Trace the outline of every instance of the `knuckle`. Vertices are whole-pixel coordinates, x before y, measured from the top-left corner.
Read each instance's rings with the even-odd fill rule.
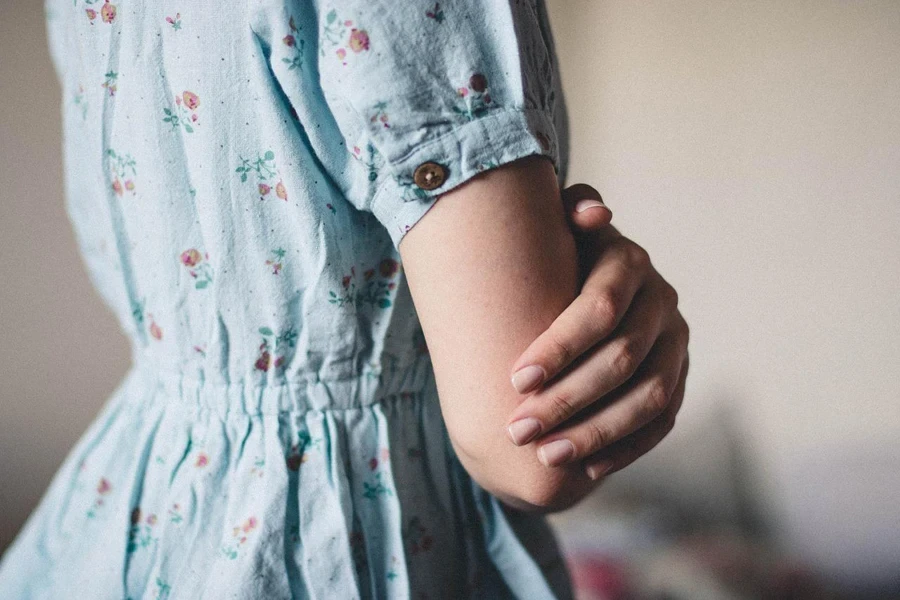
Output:
[[[577,409],[572,398],[568,393],[561,391],[555,391],[549,398],[549,405],[551,416],[551,423],[555,424],[566,420],[575,413]]]
[[[660,379],[654,379],[649,386],[647,393],[647,402],[648,412],[654,417],[658,416],[667,408],[669,397],[666,387]]]
[[[628,380],[638,367],[638,356],[634,341],[629,338],[624,338],[622,341],[617,343],[613,351],[612,367],[618,378],[622,381]]]
[[[556,365],[567,365],[574,357],[574,353],[572,347],[566,342],[561,339],[557,336],[552,336],[548,338],[548,342],[551,348],[552,359]]]
[[[665,299],[668,305],[676,310],[679,302],[679,295],[677,291],[674,287],[667,283],[663,287],[663,292]]]
[[[593,309],[595,317],[604,330],[611,330],[616,321],[619,310],[620,301],[615,291],[610,290],[598,295],[594,298]]]
[[[637,269],[643,269],[649,267],[651,263],[649,252],[642,247],[636,244],[631,244],[628,248],[627,254],[631,265]]]
[[[585,454],[590,454],[599,450],[605,447],[614,441],[612,432],[606,427],[595,421],[589,421],[586,423],[587,429],[587,446],[582,453]]]

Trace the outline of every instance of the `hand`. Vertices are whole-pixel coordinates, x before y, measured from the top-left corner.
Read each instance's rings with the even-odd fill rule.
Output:
[[[547,467],[583,459],[586,475],[595,480],[622,469],[653,448],[671,431],[683,399],[689,363],[688,349],[689,327],[677,308],[678,294],[653,267],[647,252],[609,225],[612,215],[595,189],[579,183],[561,192],[577,240],[582,288],[579,296],[521,355],[513,367],[512,383],[520,393],[531,394],[512,412],[507,433],[517,446],[536,441],[539,458]]]

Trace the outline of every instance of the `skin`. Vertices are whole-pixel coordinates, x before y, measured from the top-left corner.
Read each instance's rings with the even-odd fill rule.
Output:
[[[531,512],[556,512],[576,504],[603,479],[589,477],[585,466],[602,460],[623,466],[656,444],[671,427],[683,395],[684,376],[675,386],[666,405],[651,393],[652,411],[640,385],[615,403],[597,401],[620,379],[630,377],[621,359],[610,362],[608,346],[619,348],[616,343],[596,344],[600,339],[663,339],[664,323],[672,319],[671,299],[637,302],[636,298],[653,297],[662,289],[656,276],[624,237],[611,227],[607,208],[574,213],[575,202],[600,196],[588,186],[573,186],[560,194],[550,162],[541,157],[530,157],[481,174],[443,196],[401,242],[400,251],[409,285],[431,354],[443,416],[454,448],[463,466],[478,483],[511,507]],[[670,374],[676,361],[679,374],[687,371],[678,342],[661,343],[633,380]],[[525,364],[540,364],[546,373],[545,384],[524,396],[510,385],[509,374]],[[539,447],[564,435],[572,440],[583,454],[559,465],[546,466]],[[514,445],[504,429],[513,419],[526,416],[540,418],[543,433],[531,442]],[[606,443],[585,462],[577,459],[589,456],[597,421],[621,437],[601,440]],[[558,399],[571,397],[570,409],[580,402],[594,410],[566,413]],[[631,328],[616,336],[617,324],[634,322]],[[634,317],[622,318],[634,298]],[[596,410],[611,404],[623,407],[611,412]],[[616,308],[598,314],[596,307]]]
[[[524,418],[535,417],[542,428],[535,438],[540,459],[542,447],[556,440],[571,440],[575,450],[567,462],[581,462],[589,476],[598,479],[622,469],[655,447],[672,429],[683,401],[689,362],[689,328],[678,308],[678,293],[654,268],[646,251],[610,225],[612,214],[596,190],[585,184],[575,184],[561,193],[576,236],[582,280],[579,296],[516,360],[510,376],[526,365],[539,365],[545,374],[544,384],[532,389],[508,419],[507,425]],[[594,206],[579,212],[583,205]]]

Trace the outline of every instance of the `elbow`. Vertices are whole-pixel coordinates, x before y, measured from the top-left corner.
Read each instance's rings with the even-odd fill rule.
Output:
[[[565,511],[580,503],[592,490],[594,482],[587,477],[581,470],[579,465],[574,465],[573,469],[567,469],[565,473],[554,473],[548,477],[546,474],[540,473],[534,478],[530,480],[526,479],[521,482],[517,491],[505,498],[497,496],[502,501],[519,510],[530,513],[549,514]]]
[[[506,452],[471,452],[471,445],[461,444],[451,436],[451,443],[463,467],[478,484],[505,504],[517,510],[529,513],[550,514],[567,510],[582,501],[598,484],[587,476],[579,462],[548,469],[537,460],[534,444],[510,449]]]

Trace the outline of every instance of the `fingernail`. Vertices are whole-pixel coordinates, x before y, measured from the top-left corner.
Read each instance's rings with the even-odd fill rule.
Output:
[[[574,455],[575,449],[571,441],[565,439],[561,439],[546,444],[539,449],[539,456],[544,465],[550,467],[556,466],[566,461]]]
[[[606,462],[601,463],[587,466],[585,470],[590,479],[595,481],[601,477],[606,475],[612,467],[612,463]]]
[[[544,372],[542,368],[536,365],[529,365],[517,371],[513,375],[511,379],[512,384],[517,391],[521,394],[528,392],[532,389],[544,379]]]
[[[539,421],[532,417],[529,417],[517,420],[510,424],[507,429],[509,435],[514,444],[518,445],[522,445],[534,438],[541,428]]]
[[[597,206],[606,207],[606,205],[601,201],[593,199],[587,199],[577,202],[575,208],[576,212],[580,213],[586,210]]]

